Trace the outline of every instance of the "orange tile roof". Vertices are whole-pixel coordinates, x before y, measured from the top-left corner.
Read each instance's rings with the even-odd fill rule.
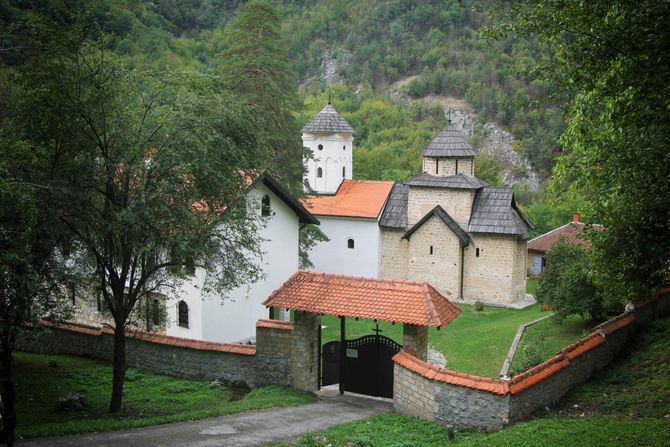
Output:
[[[414,372],[428,379],[434,380],[454,385],[490,392],[497,394],[504,395],[509,392],[509,387],[506,381],[495,379],[477,376],[444,369],[436,365],[431,364],[419,359],[406,350],[403,349],[393,357],[393,361]]]
[[[294,329],[294,323],[290,321],[278,320],[263,319],[259,319],[256,324],[256,328],[267,328],[276,329],[289,330],[289,331]]]
[[[244,355],[256,355],[256,346],[247,344],[214,342],[170,336],[163,334],[154,333],[152,334],[136,330],[126,330],[126,336],[140,340],[153,343],[199,350],[223,352]],[[95,336],[101,336],[102,334],[113,335],[113,328],[107,324],[99,327],[88,326],[76,323],[56,323],[42,320],[41,324],[46,326],[83,334]]]
[[[426,282],[416,282],[347,276],[300,270],[293,275],[278,289],[273,292],[262,304],[272,307],[349,317],[355,317],[414,324],[425,326],[445,326],[458,316],[461,311],[449,301],[447,297]]]
[[[312,214],[348,217],[377,218],[381,212],[393,186],[394,181],[348,180],[343,180],[335,195],[308,196],[302,200],[304,205]]]
[[[545,252],[549,251],[561,238],[565,238],[565,242],[569,244],[578,245],[585,249],[590,245],[590,241],[581,236],[586,224],[582,222],[571,222],[528,241],[528,250],[532,251]],[[597,224],[592,227],[598,229],[603,229],[602,225],[597,225]]]

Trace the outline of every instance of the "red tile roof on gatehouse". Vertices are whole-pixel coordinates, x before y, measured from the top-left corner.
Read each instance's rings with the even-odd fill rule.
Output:
[[[270,307],[349,317],[355,317],[437,327],[445,326],[456,318],[461,311],[443,294],[426,282],[418,282],[358,277],[314,272],[299,270],[278,289],[273,292],[262,304]]]
[[[335,195],[310,196],[303,199],[303,203],[310,212],[317,215],[323,215],[347,217],[378,218],[394,184],[392,181],[350,180],[343,180]]]

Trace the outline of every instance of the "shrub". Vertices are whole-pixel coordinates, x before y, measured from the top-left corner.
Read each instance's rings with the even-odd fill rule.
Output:
[[[478,312],[482,311],[484,310],[484,306],[482,302],[480,301],[476,301],[474,304],[474,310]]]

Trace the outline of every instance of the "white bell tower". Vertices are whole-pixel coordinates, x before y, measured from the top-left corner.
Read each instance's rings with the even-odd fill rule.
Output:
[[[303,146],[310,148],[313,153],[313,159],[307,160],[307,169],[306,180],[310,187],[318,194],[334,194],[344,179],[352,179],[352,146],[354,129],[347,121],[343,119],[329,102],[302,130]]]

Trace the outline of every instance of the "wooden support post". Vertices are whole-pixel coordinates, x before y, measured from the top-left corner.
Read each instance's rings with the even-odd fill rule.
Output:
[[[318,346],[318,352],[317,375],[317,390],[321,390],[322,377],[321,379],[322,367],[322,328],[321,323],[319,320],[318,333],[318,342],[317,340]]]
[[[346,334],[345,317],[340,315],[341,342],[340,349],[341,356],[340,360],[339,383],[339,391],[341,395],[344,394],[345,388],[344,384],[345,376],[346,347]]]

